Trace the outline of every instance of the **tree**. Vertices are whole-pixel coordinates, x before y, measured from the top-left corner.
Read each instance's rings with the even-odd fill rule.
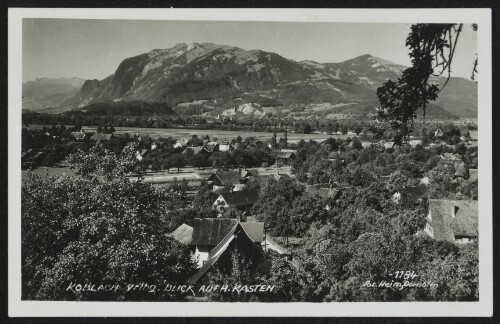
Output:
[[[181,154],[174,154],[172,155],[171,155],[169,159],[170,159],[171,166],[177,168],[177,172],[181,171],[180,170],[180,168],[184,167],[186,164],[186,162],[184,158]]]
[[[201,184],[201,185],[197,192],[193,201],[193,205],[195,209],[212,209],[213,205],[213,204],[219,195],[219,194],[214,192],[209,185],[205,182]]]
[[[424,117],[427,104],[437,98],[439,92],[446,86],[451,74],[451,64],[456,47],[457,41],[462,30],[462,24],[417,24],[411,26],[411,30],[406,40],[406,44],[410,49],[410,54],[412,66],[404,70],[401,75],[396,81],[389,80],[376,90],[380,105],[377,111],[377,118],[389,122],[391,126],[396,132],[394,139],[395,146],[407,143],[410,134],[413,128],[413,124],[419,110],[423,112]],[[441,88],[429,82],[431,76],[439,76],[447,73],[448,79]],[[474,65],[474,71],[477,65],[477,59]]]
[[[278,181],[272,181],[263,186],[261,190],[259,201],[255,204],[254,209],[256,214],[260,214],[271,230],[271,234],[286,237],[292,234],[292,225],[291,218],[293,206],[289,203],[301,197],[304,189],[293,180],[287,179],[281,179]]]
[[[214,168],[228,168],[234,164],[231,157],[230,153],[226,152],[214,152],[209,158],[209,160],[211,164]]]
[[[79,178],[64,176],[44,179],[32,174],[22,185],[22,253],[23,299],[59,300],[178,300],[183,297],[159,290],[154,293],[126,289],[127,284],[143,282],[160,286],[175,283],[183,283],[195,269],[190,257],[189,248],[166,236],[159,215],[167,213],[168,203],[163,195],[149,184],[140,180],[132,181],[125,175],[129,163],[128,158],[107,152],[97,155],[91,153],[94,160],[92,165],[78,153],[68,159],[79,163],[73,165]],[[85,284],[108,285],[119,285],[120,289],[113,292],[99,291],[80,291],[65,288]]]

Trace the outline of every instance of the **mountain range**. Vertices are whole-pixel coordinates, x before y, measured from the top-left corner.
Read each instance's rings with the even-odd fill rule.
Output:
[[[22,89],[22,103],[23,109],[38,110],[44,109],[48,107],[55,107],[59,106],[73,97],[79,92],[85,80],[74,77],[72,78],[39,78],[33,81],[29,81],[23,84]]]
[[[42,79],[23,84],[23,108],[52,113],[81,109],[96,103],[143,102],[169,104],[178,115],[195,115],[247,117],[281,116],[299,118],[323,117],[328,118],[343,118],[350,115],[364,115],[375,112],[378,102],[375,90],[389,79],[396,79],[405,67],[368,54],[338,63],[320,63],[307,60],[298,62],[273,53],[260,50],[245,50],[237,47],[210,43],[198,43],[188,44],[180,43],[169,49],[158,49],[123,60],[113,74],[102,80],[87,80],[82,83],[67,80],[61,83],[61,91],[37,91],[32,83],[48,83]],[[427,115],[443,117],[477,117],[477,84],[467,79],[452,77],[435,102],[428,106]],[[443,84],[446,78],[436,77],[431,81]],[[55,94],[58,100],[48,100]]]

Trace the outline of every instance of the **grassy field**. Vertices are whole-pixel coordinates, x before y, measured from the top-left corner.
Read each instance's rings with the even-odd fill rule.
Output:
[[[29,173],[32,173],[44,178],[44,177],[59,176],[66,174],[71,176],[75,176],[74,172],[67,166],[63,165],[59,165],[61,166],[47,167],[40,167],[33,170],[22,170],[22,179],[26,179],[27,178]]]
[[[239,136],[240,136],[244,139],[252,136],[257,139],[270,139],[274,133],[270,132],[237,131],[213,130],[181,129],[146,128],[124,127],[115,127],[116,134],[121,134],[128,133],[132,135],[134,134],[156,138],[162,137],[163,138],[171,137],[176,139],[183,138],[191,138],[193,134],[203,138],[207,134],[212,139],[216,139],[223,140],[221,139],[231,140]],[[308,134],[302,134],[288,133],[288,140],[299,140],[303,139],[307,141],[311,139],[316,140],[326,139],[330,137],[341,138],[351,137],[347,135]],[[87,131],[95,131],[97,127],[81,127]],[[283,135],[283,133],[277,133],[278,137]]]
[[[168,171],[164,170],[157,172],[153,172],[149,170],[145,173],[144,181],[154,184],[169,183],[176,180],[180,181],[184,179],[190,181],[200,182],[208,178],[210,174],[215,172],[215,170],[211,168],[207,168],[202,170],[196,169],[196,170],[192,167],[185,167],[178,170],[176,168],[172,168]],[[22,179],[28,178],[27,177],[30,172],[44,178],[54,176],[60,176],[66,174],[70,176],[75,176],[75,174],[68,166],[60,165],[62,166],[48,167],[42,167],[32,170],[22,170]],[[258,173],[262,175],[267,174],[274,174],[278,173],[278,169],[273,166],[265,168],[264,167],[252,168],[258,171]],[[291,174],[291,170],[290,167],[279,167],[279,174]],[[132,181],[136,179],[135,177],[131,177]]]

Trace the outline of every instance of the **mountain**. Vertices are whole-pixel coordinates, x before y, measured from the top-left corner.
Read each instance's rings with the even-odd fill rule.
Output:
[[[215,116],[220,115],[239,117],[252,117],[277,116],[300,118],[340,118],[344,115],[364,115],[375,112],[378,102],[375,90],[388,79],[396,79],[405,67],[368,54],[338,63],[320,63],[308,60],[297,62],[274,53],[257,50],[245,50],[237,47],[210,43],[197,43],[189,44],[180,43],[169,49],[158,49],[123,60],[113,74],[102,80],[86,80],[75,95],[56,108],[51,108],[52,112],[83,108],[91,103],[135,101],[165,103],[172,107],[178,115],[198,114]],[[434,111],[440,116],[473,116],[477,110],[477,102],[473,99],[477,89],[477,84],[464,79],[452,78],[434,106],[429,109],[428,116],[432,116]],[[444,82],[442,78],[436,82]]]
[[[39,78],[35,80],[23,83],[22,90],[22,108],[25,109],[35,110],[43,109],[47,107],[54,107],[59,106],[69,99],[76,95],[82,87],[84,80],[79,78]]]

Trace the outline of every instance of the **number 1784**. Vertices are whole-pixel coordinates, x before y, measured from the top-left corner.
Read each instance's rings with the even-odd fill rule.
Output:
[[[413,279],[419,276],[414,272],[416,271],[411,271],[407,270],[409,271],[395,271],[394,276],[394,278]]]

